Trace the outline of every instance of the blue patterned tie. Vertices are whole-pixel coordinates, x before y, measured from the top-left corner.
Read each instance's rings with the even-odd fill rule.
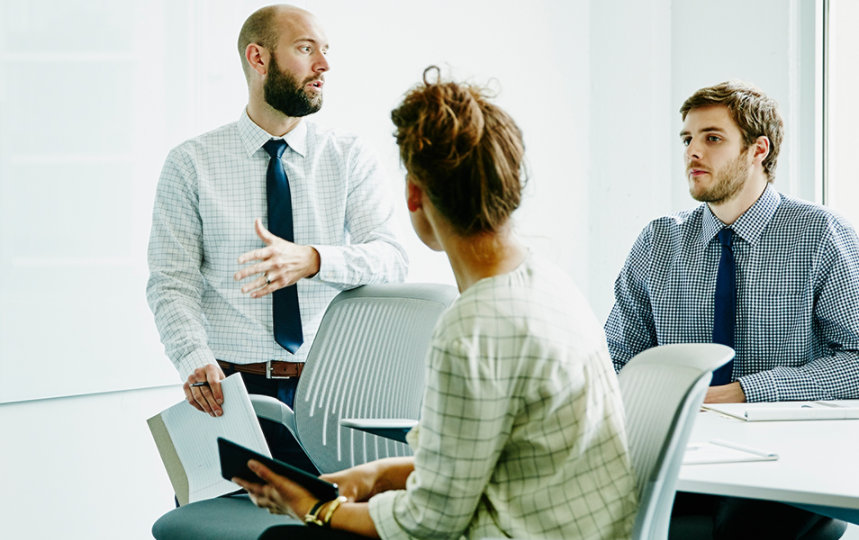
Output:
[[[291,197],[290,186],[280,158],[288,145],[281,139],[271,139],[262,146],[271,157],[267,171],[268,228],[271,233],[290,242],[294,242]],[[303,342],[303,335],[296,284],[278,290],[273,293],[273,324],[275,341],[284,348],[294,354]]]
[[[721,245],[721,255],[717,273],[714,306],[713,342],[726,345],[734,348],[734,342],[736,318],[736,274],[734,254],[732,248],[733,229],[726,228],[719,231],[718,235]],[[714,371],[710,386],[727,384],[731,382],[733,363],[733,359],[725,365]]]

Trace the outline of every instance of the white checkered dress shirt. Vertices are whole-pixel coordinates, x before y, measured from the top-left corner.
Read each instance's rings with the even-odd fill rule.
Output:
[[[635,486],[628,455],[621,399],[601,328],[569,277],[552,265],[532,255],[514,272],[482,280],[466,290],[442,317],[435,330],[428,362],[428,382],[419,426],[409,433],[409,441],[415,452],[415,470],[408,478],[406,490],[385,492],[370,499],[370,514],[382,538],[546,538],[615,540],[629,538],[637,507]]]
[[[315,246],[321,257],[320,273],[297,284],[305,342],[294,356],[273,341],[271,294],[257,300],[240,292],[242,284],[233,280],[239,254],[265,246],[255,233],[253,220],[260,216],[267,225],[266,172],[270,157],[261,146],[272,137],[243,113],[238,121],[183,143],[169,153],[158,184],[149,248],[150,277],[146,293],[167,353],[184,379],[195,369],[218,359],[235,363],[251,363],[272,360],[304,361],[327,304],[339,291],[363,284],[404,280],[408,258],[394,235],[392,208],[374,156],[353,137],[336,135],[304,120],[284,137],[289,146],[282,156],[292,195],[295,243]]]
[[[739,381],[749,402],[768,401],[859,398],[859,241],[853,228],[846,221],[822,207],[787,197],[768,186],[757,202],[733,224],[737,282],[737,309],[733,379]],[[610,351],[618,371],[638,352],[657,345],[684,342],[711,342],[715,284],[721,248],[716,234],[724,227],[705,203],[694,210],[652,221],[637,239],[615,285],[616,302],[605,326]]]

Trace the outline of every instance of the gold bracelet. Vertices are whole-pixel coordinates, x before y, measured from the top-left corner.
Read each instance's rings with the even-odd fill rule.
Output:
[[[327,528],[330,527],[330,522],[332,517],[334,513],[340,506],[340,505],[348,500],[345,496],[339,496],[338,498],[332,501],[322,521],[322,526]]]
[[[304,522],[309,525],[323,526],[323,522],[319,519],[318,515],[322,508],[325,503],[324,501],[317,501],[313,506],[309,512],[304,516]]]

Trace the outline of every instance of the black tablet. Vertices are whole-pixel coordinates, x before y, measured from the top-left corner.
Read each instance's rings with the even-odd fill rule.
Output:
[[[255,483],[264,483],[261,479],[247,467],[247,462],[251,459],[259,461],[274,472],[291,480],[301,485],[315,496],[324,501],[336,499],[339,494],[337,485],[323,480],[313,475],[284,462],[270,458],[226,439],[219,437],[217,440],[221,466],[221,475],[228,480],[237,477]]]

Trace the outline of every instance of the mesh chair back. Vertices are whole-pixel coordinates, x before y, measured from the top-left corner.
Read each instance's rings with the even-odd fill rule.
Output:
[[[631,457],[639,492],[640,508],[634,528],[634,538],[666,538],[678,474],[696,415],[708,389],[712,371],[729,361],[735,354],[731,348],[716,344],[675,344],[651,348],[635,356],[619,373],[619,383],[624,404]]]
[[[433,284],[387,284],[365,286],[339,294],[329,306],[324,316],[297,387],[294,407],[296,431],[303,447],[321,472],[331,472],[383,457],[409,455],[408,445],[339,425],[340,418],[418,418],[425,384],[425,359],[434,326],[442,312],[452,303],[457,294],[455,287]]]
[[[257,416],[284,423],[297,434],[300,442],[321,472],[330,472],[381,457],[409,454],[407,445],[339,426],[340,417],[418,418],[425,380],[425,359],[435,322],[458,294],[453,287],[433,284],[388,284],[362,287],[338,294],[324,315],[297,388],[294,411],[274,398],[251,395]],[[159,540],[184,540],[188,538],[211,538],[236,540],[256,538],[273,524],[291,524],[298,527],[297,533],[310,530],[288,516],[274,516],[254,506],[247,497],[210,499],[189,504],[166,513],[152,527],[153,536]]]

